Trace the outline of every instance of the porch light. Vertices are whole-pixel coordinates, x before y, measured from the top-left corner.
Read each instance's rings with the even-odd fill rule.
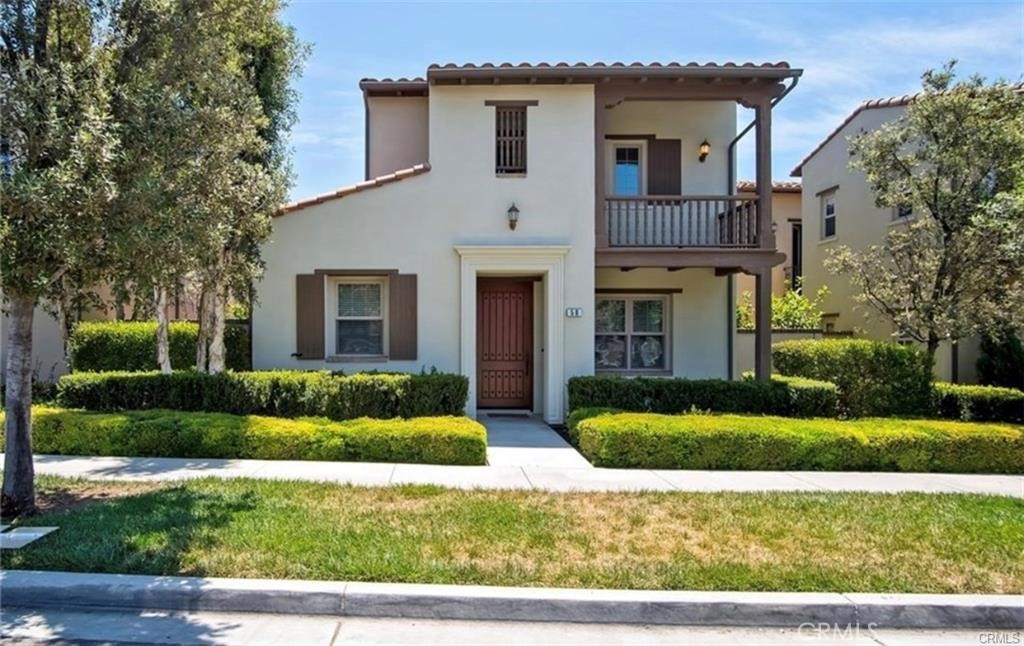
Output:
[[[703,164],[710,153],[711,148],[709,143],[706,138],[699,146],[699,155],[698,159]]]
[[[509,226],[511,230],[515,230],[518,222],[520,212],[514,202],[507,211],[507,215]]]

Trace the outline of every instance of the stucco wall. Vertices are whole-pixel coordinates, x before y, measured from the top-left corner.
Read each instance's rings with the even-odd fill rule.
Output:
[[[829,250],[845,245],[855,250],[863,250],[872,245],[882,243],[891,227],[903,225],[893,221],[891,208],[875,206],[873,194],[862,172],[850,169],[849,139],[862,131],[870,131],[902,115],[903,107],[865,109],[803,166],[802,214],[804,226],[804,282],[807,293],[813,294],[824,284],[831,290],[823,308],[837,331],[853,331],[859,336],[883,340],[893,340],[893,326],[867,306],[856,303],[856,291],[847,278],[828,273],[823,266]],[[836,185],[835,200],[837,217],[835,238],[822,241],[821,206],[820,192]],[[969,383],[977,380],[975,365],[980,344],[974,338],[962,341],[959,350],[959,381]],[[952,380],[952,352],[949,343],[943,343],[936,357],[936,377],[943,380]]]
[[[728,301],[728,277],[716,277],[711,269],[688,269],[672,272],[661,269],[638,269],[626,272],[611,268],[599,268],[597,272],[596,285],[597,289],[680,289],[682,292],[671,294],[671,328],[672,372],[675,377],[706,378],[728,378],[728,339],[730,332],[730,305]]]
[[[33,321],[33,355],[32,364],[35,378],[41,381],[52,381],[68,372],[65,360],[62,335],[57,320],[45,311],[40,305],[35,309]],[[4,383],[6,370],[9,322],[6,312],[0,318],[0,383]]]
[[[367,99],[368,115],[368,177],[373,178],[428,161],[428,97],[371,97]]]
[[[594,217],[593,172],[593,87],[588,85],[564,86],[432,87],[429,122],[432,171],[386,186],[310,207],[275,219],[271,241],[262,249],[268,271],[257,287],[259,302],[254,311],[254,367],[259,368],[330,368],[351,372],[368,369],[416,371],[433,366],[446,371],[459,371],[460,260],[454,245],[570,245],[571,250],[565,258],[565,307],[584,307],[583,318],[565,319],[564,376],[593,372]],[[418,274],[418,318],[419,358],[415,361],[380,363],[328,363],[324,361],[300,361],[290,356],[295,350],[295,276],[319,268],[392,269]],[[502,179],[494,175],[494,108],[483,105],[485,100],[538,100],[538,106],[528,108],[528,176]],[[521,212],[517,230],[510,232],[505,212],[514,201]]]
[[[734,102],[711,101],[626,101],[606,111],[606,135],[654,135],[659,138],[681,139],[682,171],[682,193],[695,195],[732,194],[732,190],[727,187],[728,181],[727,146],[736,133],[736,106]],[[698,146],[706,138],[711,146],[711,152],[705,162],[698,162]]]

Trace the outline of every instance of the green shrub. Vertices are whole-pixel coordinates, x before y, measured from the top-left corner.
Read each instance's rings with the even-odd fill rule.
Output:
[[[163,409],[267,415],[278,417],[320,416],[338,420],[366,417],[386,419],[397,417],[409,418],[436,415],[460,415],[464,413],[468,390],[468,380],[461,375],[441,374],[361,374],[345,376],[323,371],[279,371],[229,372],[213,375],[191,371],[179,371],[166,376],[156,372],[133,372],[73,373],[58,380],[58,402],[65,407],[103,411]]]
[[[934,391],[936,411],[940,417],[965,421],[983,421],[1024,422],[1024,392],[1016,389],[989,386],[961,385],[941,382],[934,384]]]
[[[101,321],[97,322],[81,322],[75,328],[68,342],[70,364],[72,371],[144,371],[158,368],[156,357],[156,322]],[[176,321],[169,324],[169,348],[172,367],[176,369],[194,368],[199,325],[193,322]],[[250,345],[248,329],[245,325],[228,325],[225,330],[225,360],[227,368],[235,370],[248,370],[250,366]]]
[[[785,415],[790,416],[832,416],[836,414],[837,390],[833,384],[812,380],[774,377],[768,384],[750,379],[732,381],[715,379],[697,380],[669,378],[572,377],[568,385],[570,411],[585,408],[604,407],[637,412],[680,413],[694,410]]]
[[[363,418],[338,422],[320,418],[285,419],[261,416],[243,416],[220,413],[187,413],[163,410],[99,413],[37,407],[33,411],[33,449],[40,454],[243,459],[400,462],[466,465],[483,465],[486,459],[486,432],[479,423],[464,417],[429,417],[383,420]]]
[[[1024,345],[1019,334],[1015,333],[1012,329],[1003,329],[999,335],[987,335],[982,337],[980,348],[980,355],[976,363],[979,379],[982,384],[1024,390]]]
[[[578,427],[579,423],[585,420],[602,415],[619,413],[623,411],[618,409],[603,407],[590,407],[573,410],[567,418],[566,423],[570,440],[574,445],[578,445]]]
[[[1024,473],[1024,428],[1007,425],[968,423],[939,420],[872,419],[857,420],[805,419],[727,415],[668,415],[625,413],[600,415],[580,421],[577,426],[580,451],[599,467],[696,469],[906,471],[982,473]]]
[[[832,382],[838,387],[840,412],[851,417],[880,416],[917,416],[930,414],[932,402],[932,369],[927,355],[915,347],[877,341],[847,339],[843,340],[797,340],[780,342],[773,346],[773,365],[783,375],[817,379]]]

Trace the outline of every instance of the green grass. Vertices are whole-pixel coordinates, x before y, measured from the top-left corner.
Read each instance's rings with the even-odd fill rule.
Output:
[[[430,487],[359,488],[324,484],[246,480],[200,480],[182,484],[130,485],[119,497],[31,518],[27,524],[58,525],[60,530],[24,550],[0,554],[2,567],[120,573],[502,585],[618,588],[973,593],[1024,594],[1024,500],[975,495],[790,493],[572,493],[461,491]],[[66,500],[79,489],[95,491],[96,483],[41,477],[42,500],[59,489]]]

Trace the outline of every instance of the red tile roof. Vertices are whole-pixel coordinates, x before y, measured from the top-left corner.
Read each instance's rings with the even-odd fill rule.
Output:
[[[279,216],[331,200],[339,199],[351,194],[379,187],[428,172],[430,168],[429,163],[422,163],[409,168],[396,171],[392,173],[374,178],[352,185],[341,187],[336,191],[293,202],[282,207],[274,216]]]
[[[772,191],[776,193],[801,193],[802,186],[800,181],[780,180],[775,180],[772,184]],[[758,188],[755,180],[738,180],[736,187],[736,193],[756,193]]]

